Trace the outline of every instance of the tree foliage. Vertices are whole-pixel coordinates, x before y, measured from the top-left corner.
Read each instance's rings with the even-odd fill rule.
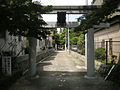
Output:
[[[73,45],[77,45],[78,39],[78,37],[72,37],[70,40],[70,44]]]
[[[75,33],[75,28],[71,28],[70,31],[70,45],[77,45],[78,47],[78,49],[82,50],[83,49],[84,49],[85,43],[85,39],[84,35],[82,31],[76,32]],[[62,46],[64,46],[65,42],[65,29],[61,30],[63,31],[59,33],[58,34],[56,28],[54,31],[54,36],[53,40],[54,44],[53,42],[54,46],[56,44]],[[67,34],[68,34],[66,31],[66,45],[68,42],[68,37]],[[83,51],[84,51],[84,50],[83,50]]]
[[[82,31],[77,31],[76,33],[75,28],[71,28],[73,29],[70,29],[70,44],[73,45],[77,45],[78,47],[78,49],[82,50],[80,49],[84,48],[85,44],[85,39],[84,35]]]
[[[11,34],[16,35],[20,35],[28,37],[35,37],[40,39],[41,37],[45,38],[47,33],[48,35],[49,33],[44,27],[45,24],[46,26],[46,22],[42,19],[41,14],[52,10],[52,7],[50,6],[43,7],[43,6],[37,3],[37,4],[33,2],[31,1],[33,0],[1,0],[0,3],[0,21],[1,25],[0,23],[1,30],[6,31],[4,30],[8,30],[10,33]]]
[[[58,33],[56,29],[54,32],[54,43],[58,45],[64,45],[65,43],[65,29],[63,29],[63,31],[59,33]]]
[[[96,60],[100,59],[104,61],[105,59],[106,53],[105,48],[101,47],[100,47],[96,49],[95,52],[95,59],[98,59]]]
[[[77,45],[79,49],[85,48],[85,38],[84,34],[81,34],[78,38]]]
[[[82,16],[82,17],[79,18],[79,21],[81,21],[81,23],[77,28],[76,26],[76,31],[80,31],[78,30],[84,31],[88,29],[93,27],[93,25],[96,25],[102,22],[106,22],[108,18],[108,16],[112,15],[113,13],[117,11],[118,5],[120,4],[120,0],[114,0],[116,1],[112,0],[104,0],[104,2],[102,6],[100,6],[102,7],[94,11]]]

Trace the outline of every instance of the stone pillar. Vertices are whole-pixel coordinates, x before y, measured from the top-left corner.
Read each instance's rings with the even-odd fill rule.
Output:
[[[70,42],[69,31],[69,13],[68,15],[68,52],[70,55]]]
[[[57,51],[57,47],[58,47],[56,43],[55,46],[56,51]]]
[[[87,54],[86,52],[87,56],[86,54],[87,62],[87,76],[86,74],[85,78],[91,78],[89,79],[94,78],[95,78],[95,71],[94,66],[95,68],[94,63],[94,29],[92,28],[88,30],[87,34],[86,38],[87,36],[87,47],[86,45],[87,49]]]
[[[87,32],[85,35],[85,66],[87,69]]]
[[[66,45],[66,27],[65,30],[65,52],[67,50]]]
[[[68,53],[70,53],[70,42],[69,31],[69,26],[68,28]]]
[[[29,37],[29,65],[30,75],[31,77],[35,76],[36,72],[36,51],[37,39],[33,37]]]
[[[86,5],[88,5],[88,0],[86,0]]]

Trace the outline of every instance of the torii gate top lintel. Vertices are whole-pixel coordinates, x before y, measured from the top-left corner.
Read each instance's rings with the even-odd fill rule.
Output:
[[[57,14],[57,12],[66,12],[66,14],[85,14],[97,9],[98,8],[102,7],[99,5],[85,5],[81,6],[53,6],[53,11],[45,14]]]

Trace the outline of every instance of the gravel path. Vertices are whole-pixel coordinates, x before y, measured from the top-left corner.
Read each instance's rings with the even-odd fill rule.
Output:
[[[91,80],[86,79],[85,80],[84,75],[86,75],[86,71],[84,66],[84,62],[77,60],[72,57],[66,53],[62,51],[61,52],[57,52],[52,56],[43,61],[38,64],[37,69],[38,74],[37,78],[32,79],[28,79],[27,76],[25,76],[18,80],[10,89],[11,90],[119,90],[118,88],[107,82],[103,81],[103,79],[99,77],[95,79]]]

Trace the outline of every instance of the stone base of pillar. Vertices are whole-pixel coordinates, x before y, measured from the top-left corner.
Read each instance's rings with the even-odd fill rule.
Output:
[[[98,77],[94,76],[90,77],[90,76],[85,75],[84,78],[89,79],[96,79]]]

